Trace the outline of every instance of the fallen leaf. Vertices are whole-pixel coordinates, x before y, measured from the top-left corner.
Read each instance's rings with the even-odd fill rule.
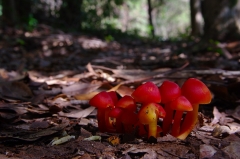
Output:
[[[79,123],[77,124],[82,125],[88,125],[90,123],[89,119],[85,118],[81,118]]]
[[[227,114],[223,112],[219,112],[217,108],[215,107],[214,106],[213,113],[214,117],[211,123],[213,124],[217,124],[218,123],[222,125],[226,125],[228,123],[233,121],[233,119],[226,116],[229,116]]]
[[[71,112],[73,113],[67,113],[61,112],[57,113],[61,116],[62,116],[74,118],[79,118],[86,117],[94,111],[95,107],[91,107],[91,106],[83,110],[77,110],[73,112],[75,113]]]
[[[239,120],[240,120],[240,106],[239,106],[237,107],[236,107],[232,115],[233,117]]]
[[[111,145],[115,146],[120,144],[120,138],[117,136],[109,136],[111,137],[107,138],[107,140]]]
[[[101,140],[101,136],[91,136],[87,138],[85,138],[82,140],[88,141],[92,141]]]
[[[75,139],[75,136],[71,135],[66,135],[68,136],[65,136],[59,139],[55,140],[52,142],[51,141],[51,146],[62,144],[67,142],[72,139]]]
[[[218,125],[213,129],[212,136],[217,137],[221,137],[227,135],[231,134],[230,133],[230,128],[227,126],[222,126]]]
[[[172,142],[179,141],[179,139],[169,134],[165,135],[167,136],[159,137],[157,138],[157,142]]]
[[[222,149],[225,153],[226,153],[233,159],[239,159],[240,157],[240,152],[239,154],[240,146],[240,142],[239,141],[237,142],[231,142],[230,145]]]
[[[47,128],[51,125],[46,121],[35,121],[30,124],[30,129],[40,129]]]
[[[98,84],[87,83],[83,83],[77,82],[79,83],[71,84],[73,85],[63,87],[62,92],[63,93],[69,95],[84,94],[95,91],[96,90],[102,85],[98,83]]]
[[[205,144],[201,145],[200,146],[200,159],[209,158],[211,158],[217,151],[212,146]]]
[[[122,97],[126,95],[131,95],[134,90],[134,89],[131,88],[123,85],[120,85],[118,89],[115,91]]]
[[[78,100],[89,100],[95,96],[95,95],[99,93],[100,92],[89,92],[91,93],[81,94],[75,95],[74,98]]]
[[[25,83],[16,81],[3,81],[5,82],[0,82],[0,97],[3,98],[18,99],[16,100],[30,101],[33,95],[30,89]]]

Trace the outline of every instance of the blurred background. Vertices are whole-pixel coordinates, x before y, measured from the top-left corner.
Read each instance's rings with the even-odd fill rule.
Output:
[[[230,40],[239,38],[240,32],[240,0],[152,0],[67,0],[0,0],[0,20],[2,32],[9,31],[9,28],[22,28],[29,32],[39,25],[44,24],[69,32],[86,32],[104,36],[106,40],[111,40],[122,35],[148,37],[160,40],[182,39],[192,37],[202,37],[217,40]]]

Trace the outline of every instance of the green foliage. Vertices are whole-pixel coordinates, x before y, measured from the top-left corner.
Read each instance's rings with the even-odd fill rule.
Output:
[[[114,41],[114,37],[110,35],[106,35],[108,36],[104,36],[106,37],[104,38],[106,42],[110,42]]]
[[[2,9],[1,0],[0,3],[0,16],[2,16]]]
[[[17,38],[16,41],[16,43],[22,45],[22,46],[25,45],[25,41],[19,38]]]
[[[210,46],[206,49],[209,51],[215,52],[221,55],[223,54],[222,49],[216,46],[219,44],[220,44],[220,42],[216,40],[211,39],[210,38],[209,43],[213,45],[213,47]]]
[[[30,14],[28,20],[28,24],[27,29],[30,30],[34,29],[37,25],[38,24],[38,20],[34,18],[32,14]]]

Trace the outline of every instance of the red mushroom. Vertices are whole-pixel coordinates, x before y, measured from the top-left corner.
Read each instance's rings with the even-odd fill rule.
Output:
[[[170,103],[170,106],[172,110],[176,110],[175,113],[174,117],[174,121],[171,131],[171,135],[176,137],[177,136],[179,135],[180,130],[180,126],[182,118],[183,112],[186,111],[192,111],[193,109],[191,103],[183,96],[181,96],[177,98]]]
[[[118,98],[116,92],[114,91],[110,91],[108,92],[107,92],[110,96],[113,101],[113,102],[115,106],[118,101]]]
[[[133,133],[134,131],[135,126],[138,121],[138,116],[135,112],[129,111],[125,110],[127,111],[124,111],[121,115],[121,120],[120,118],[122,125],[123,123],[124,133]]]
[[[136,105],[135,101],[134,100],[131,96],[127,95],[123,97],[116,103],[116,107],[120,107],[126,109],[124,110],[132,111],[132,112],[136,111],[137,106]]]
[[[204,83],[197,79],[193,78],[189,78],[189,79],[185,81],[181,89],[183,95],[189,100],[192,105],[193,109],[193,111],[187,112],[186,116],[185,116],[184,120],[180,129],[180,134],[176,137],[180,139],[185,139],[194,127],[196,125],[198,118],[198,114],[199,104],[207,104],[211,102],[212,97],[211,93],[208,88]]]
[[[150,82],[147,82],[143,84],[136,88],[136,89],[132,94],[132,96],[136,102],[143,103],[151,103],[149,102],[160,103],[161,101],[161,96],[158,88],[154,83]]]
[[[108,116],[111,118],[113,118],[113,127],[115,127],[117,133],[123,133],[124,130],[123,127],[121,120],[121,116],[123,112],[123,108],[117,107],[113,108],[109,113]]]
[[[105,119],[105,111],[107,107],[114,107],[114,103],[111,97],[108,92],[102,91],[104,92],[101,92],[94,96],[89,102],[90,105],[95,107],[98,108],[97,117],[99,130],[102,132],[103,132],[107,131],[105,123],[106,122]]]
[[[152,136],[152,137],[156,138],[157,136],[157,123],[159,118],[164,118],[166,114],[164,110],[159,104],[155,103],[149,103],[144,105],[143,105],[139,111],[138,114],[139,121],[141,124],[148,125],[148,138]]]
[[[164,119],[163,118],[163,123],[162,130],[163,128],[163,133],[165,136],[168,132],[169,133],[172,123],[173,117],[173,111],[170,107],[170,102],[177,98],[181,95],[181,90],[179,86],[175,83],[167,80],[166,82],[165,80],[159,88],[160,93],[162,98],[162,103],[165,104],[164,108],[166,112],[166,115]]]

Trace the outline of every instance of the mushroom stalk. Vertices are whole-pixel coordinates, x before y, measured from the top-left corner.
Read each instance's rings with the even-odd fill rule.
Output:
[[[105,122],[105,109],[99,108],[98,107],[97,113],[98,127],[101,132],[105,132],[106,131]]]
[[[109,107],[105,109],[105,116],[104,117],[105,125],[107,132],[116,132],[115,128],[114,127],[112,118],[109,117],[109,114],[112,109],[113,108]]]
[[[193,106],[193,111],[187,112],[187,113],[182,124],[179,135],[176,137],[179,139],[183,139],[181,140],[185,139],[194,127],[196,124],[198,120],[198,114],[199,104],[195,104],[191,106]]]
[[[176,111],[175,115],[174,116],[174,122],[172,128],[171,135],[176,137],[176,135],[177,137],[180,131],[180,126],[182,117],[183,111]]]
[[[166,104],[165,105],[164,109],[165,108],[166,115],[164,119],[163,118],[163,123],[162,128],[163,126],[162,130],[163,128],[163,134],[166,135],[169,131],[171,127],[172,123],[173,114],[173,110],[171,109],[169,104],[170,102]]]
[[[149,122],[148,129],[148,138],[151,137],[151,136],[156,138],[157,137],[157,118],[155,118],[156,120],[154,122],[150,123]]]

